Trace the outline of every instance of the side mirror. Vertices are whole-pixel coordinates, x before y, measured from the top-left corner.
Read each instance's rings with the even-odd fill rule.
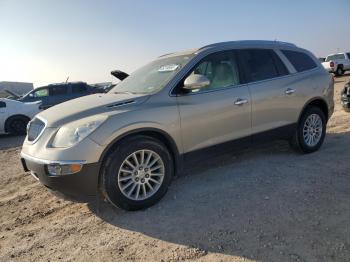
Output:
[[[184,88],[189,90],[198,89],[205,87],[210,85],[210,81],[206,76],[198,74],[192,74],[186,78],[184,82]]]

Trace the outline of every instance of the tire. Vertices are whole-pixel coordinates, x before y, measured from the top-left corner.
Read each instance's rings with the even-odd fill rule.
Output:
[[[164,144],[156,139],[146,136],[135,136],[126,139],[116,146],[107,156],[102,165],[101,174],[101,189],[103,194],[112,205],[127,210],[137,210],[144,209],[153,205],[159,201],[165,194],[171,182],[174,172],[173,160],[170,153]],[[156,161],[154,165],[150,165],[159,157],[160,160]],[[136,162],[133,154],[135,154],[139,164]],[[160,168],[150,171],[159,166]],[[152,180],[156,180],[159,184],[156,183]],[[143,153],[143,162],[142,159],[142,151]],[[152,155],[150,159],[147,158]]]
[[[8,133],[15,135],[26,135],[26,128],[29,121],[30,121],[29,118],[28,118],[24,116],[12,116],[14,117],[10,117],[6,122],[6,129]]]
[[[338,67],[336,71],[336,75],[339,76],[343,75],[344,73],[344,71],[342,67]]]
[[[306,108],[300,119],[295,133],[290,141],[292,148],[301,153],[311,153],[316,151],[320,148],[323,143],[325,137],[326,131],[326,127],[327,121],[325,115],[321,109],[317,107],[311,106]],[[318,126],[320,128],[312,128],[308,132],[308,123],[313,123],[312,119],[320,125],[314,125],[314,127]],[[309,133],[314,134],[314,140],[308,139],[307,134],[311,134]],[[319,119],[322,122],[318,122]],[[315,131],[319,129],[319,132]]]

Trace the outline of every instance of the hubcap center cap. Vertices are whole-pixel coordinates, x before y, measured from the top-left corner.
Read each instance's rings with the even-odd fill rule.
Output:
[[[139,171],[137,176],[140,178],[144,178],[146,174],[147,173],[143,170],[141,170]]]

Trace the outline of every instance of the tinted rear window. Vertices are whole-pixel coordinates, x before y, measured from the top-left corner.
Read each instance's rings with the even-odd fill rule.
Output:
[[[2,101],[0,101],[0,108],[5,108],[6,107],[6,103]]]
[[[285,50],[281,50],[282,52],[287,58],[294,67],[295,68],[297,72],[301,72],[312,69],[317,67],[316,63],[313,60],[310,56],[305,53],[295,51]]]
[[[247,74],[248,80],[253,82],[258,81],[269,79],[289,74],[288,71],[283,63],[277,55],[273,50],[265,49],[247,49],[245,50],[241,50],[239,51],[242,61],[245,65],[245,70]]]
[[[67,87],[66,85],[62,86],[56,85],[58,86],[51,86],[50,89],[50,95],[54,95],[52,96],[58,95],[62,95],[67,94]]]
[[[73,84],[72,87],[72,92],[75,93],[80,93],[87,92],[87,86],[84,84]]]

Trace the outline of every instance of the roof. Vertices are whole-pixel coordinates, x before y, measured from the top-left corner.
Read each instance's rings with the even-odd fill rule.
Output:
[[[348,52],[338,52],[340,53],[335,53],[327,55],[327,57],[330,56],[337,55],[341,55],[346,53]]]
[[[195,53],[201,50],[212,48],[220,47],[233,46],[255,46],[276,47],[296,47],[296,45],[292,43],[284,42],[280,41],[264,40],[241,40],[237,41],[234,41],[220,42],[207,45],[200,48],[187,50],[184,51],[165,54],[159,57],[168,57],[184,55],[190,55]]]
[[[74,82],[67,82],[57,83],[49,84],[48,86],[62,85],[75,84],[86,84],[86,82],[78,81]]]
[[[208,45],[204,46],[199,49],[200,50],[208,48],[216,47],[235,46],[241,45],[248,46],[283,46],[296,47],[296,45],[291,43],[279,41],[263,40],[242,40],[238,41],[233,41],[221,42]]]

